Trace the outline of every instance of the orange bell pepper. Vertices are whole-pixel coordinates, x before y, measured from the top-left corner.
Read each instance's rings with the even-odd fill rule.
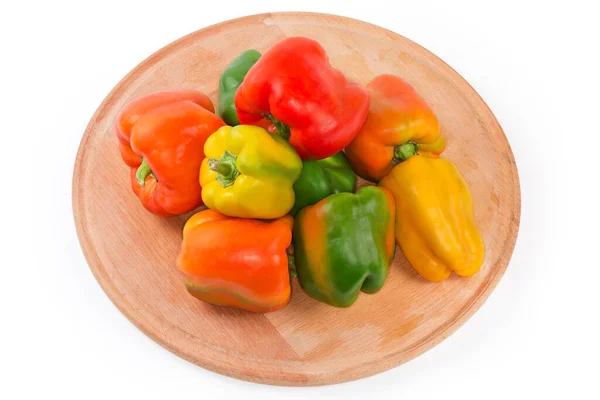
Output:
[[[184,227],[181,249],[177,259],[177,265],[184,278],[184,282],[189,293],[202,301],[219,306],[228,306],[254,312],[266,312],[278,310],[289,302],[291,294],[287,249],[291,243],[293,223],[293,218],[289,215],[270,221],[251,219],[232,218],[208,209],[197,213],[188,220]]]
[[[370,107],[366,122],[356,137],[346,149],[346,153],[354,171],[363,178],[373,182],[377,182],[387,175],[394,166],[405,159],[407,152],[411,152],[413,147],[421,154],[427,153],[438,155],[445,149],[446,142],[437,119],[433,112],[412,86],[397,76],[391,75],[380,75],[373,79],[367,86],[370,97]]]
[[[176,91],[155,92],[132,101],[123,108],[116,119],[115,127],[123,160],[131,168],[130,177],[133,190],[146,208],[153,213],[160,216],[172,216],[190,211],[202,204],[199,176],[200,166],[204,157],[203,148],[207,137],[225,124],[214,112],[214,107],[209,97],[200,92],[189,90]]]

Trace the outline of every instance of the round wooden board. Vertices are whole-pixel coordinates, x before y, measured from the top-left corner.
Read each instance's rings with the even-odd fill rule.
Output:
[[[251,16],[222,23],[193,33],[165,47],[140,64],[115,87],[94,115],[83,137],[76,160],[73,181],[73,205],[77,231],[86,258],[97,280],[115,305],[143,332],[170,351],[198,365],[229,376],[256,382],[285,385],[319,385],[347,381],[379,373],[409,360],[431,348],[450,335],[478,309],[496,285],[506,268],[514,247],[520,218],[520,190],[514,157],[502,129],[484,102],[463,78],[433,54],[403,37],[374,25],[342,17],[308,13],[277,13]],[[361,294],[358,301],[349,309],[337,309],[318,302],[306,296],[294,279],[291,303],[282,310],[267,314],[253,314],[233,309],[215,307],[196,300],[186,292],[176,271],[175,260],[181,241],[181,229],[188,215],[164,219],[148,214],[131,191],[128,169],[120,159],[117,142],[112,126],[117,112],[129,101],[141,95],[158,90],[192,88],[208,93],[215,103],[219,76],[224,67],[242,51],[251,48],[264,52],[283,37],[297,35],[307,36],[317,40],[326,48],[332,64],[363,85],[382,72],[397,74],[411,83],[434,109],[448,138],[448,147],[444,156],[454,161],[463,173],[473,192],[476,218],[487,248],[485,263],[479,272],[471,278],[452,277],[441,283],[430,283],[417,276],[398,248],[385,288],[373,295]]]

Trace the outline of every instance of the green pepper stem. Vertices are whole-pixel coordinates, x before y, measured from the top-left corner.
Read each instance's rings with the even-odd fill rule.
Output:
[[[218,159],[210,158],[207,163],[209,168],[217,173],[216,180],[220,182],[223,187],[227,187],[233,184],[238,176],[239,172],[236,167],[236,163],[237,157],[231,153],[227,151]]]
[[[396,147],[394,153],[394,158],[393,160],[395,164],[405,161],[409,158],[417,154],[418,154],[418,145],[413,142],[408,142],[403,144]]]
[[[295,256],[293,255],[288,255],[290,254],[287,255],[288,259],[288,267],[290,275],[292,278],[296,278],[297,276],[297,274],[295,262]]]
[[[145,186],[145,181],[148,175],[150,175],[154,176],[151,169],[144,158],[142,158],[142,162],[140,166],[138,168],[136,172],[136,179],[137,181],[142,187]]]
[[[274,117],[270,114],[265,114],[264,116],[273,123],[277,131],[277,134],[286,140],[289,140],[291,134],[289,126],[281,122]]]
[[[226,163],[220,163],[218,160],[211,158],[208,161],[208,165],[211,170],[216,172],[219,174],[227,176],[227,175],[231,174],[232,170],[232,166]]]

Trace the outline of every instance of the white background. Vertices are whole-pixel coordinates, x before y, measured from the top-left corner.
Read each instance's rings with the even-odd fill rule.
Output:
[[[396,397],[410,399],[502,399],[515,396],[543,396],[555,394],[571,398],[600,398],[598,385],[600,252],[598,175],[600,38],[597,1],[498,1],[343,1],[299,1],[288,7],[283,1],[78,1],[2,2],[0,9],[0,199],[2,214],[0,221],[0,398],[122,399],[219,398],[362,398]],[[121,315],[96,283],[80,251],[72,216],[70,188],[75,155],[84,129],[98,105],[118,81],[148,55],[181,36],[220,21],[249,14],[284,10],[329,12],[365,20],[400,33],[434,52],[462,74],[485,99],[505,130],[517,159],[522,191],[522,221],[514,255],[505,276],[483,307],[460,329],[440,345],[408,363],[377,376],[345,384],[319,388],[285,388],[252,384],[217,375],[181,360],[147,338]]]

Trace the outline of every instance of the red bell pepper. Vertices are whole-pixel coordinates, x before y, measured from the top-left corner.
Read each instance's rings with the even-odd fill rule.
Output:
[[[316,41],[303,37],[290,37],[279,42],[266,52],[250,70],[237,91],[234,99],[238,117],[242,124],[262,125],[265,118],[271,120],[278,133],[287,138],[303,159],[321,159],[334,155],[346,147],[358,133],[366,119],[369,107],[369,96],[367,90],[358,84],[349,80],[338,70],[331,66],[324,48]]]

